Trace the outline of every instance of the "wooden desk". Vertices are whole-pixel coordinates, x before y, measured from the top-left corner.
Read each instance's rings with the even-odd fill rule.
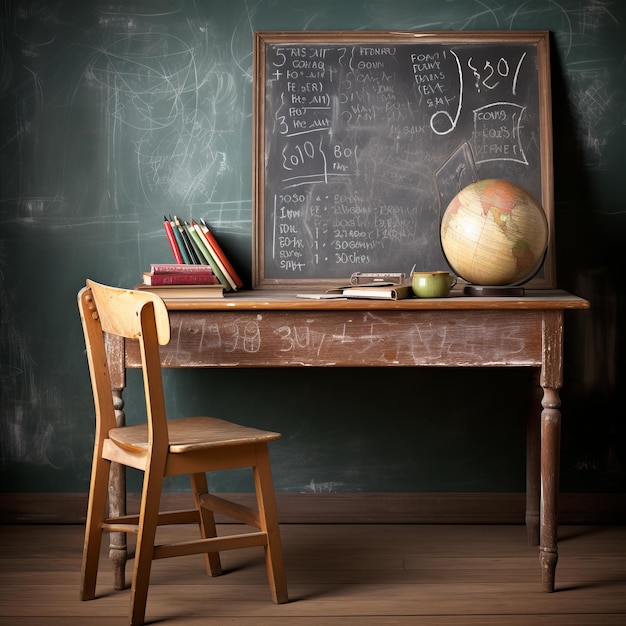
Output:
[[[560,290],[527,291],[524,298],[470,298],[455,292],[445,299],[410,299],[398,301],[352,300],[312,300],[297,298],[294,292],[252,291],[201,302],[168,303],[172,331],[170,344],[161,349],[163,367],[289,367],[308,366],[495,367],[524,366],[539,368],[539,383],[542,389],[541,409],[529,416],[527,434],[527,472],[526,521],[529,543],[539,544],[543,591],[554,591],[557,557],[557,499],[558,495],[561,417],[559,390],[562,384],[564,310],[589,308],[589,302]],[[108,348],[113,363],[111,377],[119,424],[124,424],[122,393],[125,385],[125,367],[139,367],[140,359],[136,345],[130,342],[126,345],[109,343]],[[110,556],[114,563],[116,588],[123,588],[126,547],[124,534],[111,534]],[[125,478],[116,467],[110,489],[111,514],[125,513]]]

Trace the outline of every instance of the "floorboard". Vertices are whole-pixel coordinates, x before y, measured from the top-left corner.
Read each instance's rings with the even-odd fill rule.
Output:
[[[158,561],[153,565],[146,623],[173,626],[219,625],[224,626],[316,626],[495,625],[626,625],[626,526],[560,526],[556,592],[548,595],[541,591],[538,547],[527,545],[525,527],[514,525],[285,525],[281,526],[291,602],[276,606],[270,601],[261,549],[249,549],[223,553],[224,575],[215,579],[206,576],[200,557],[183,557]],[[114,626],[127,624],[129,590],[115,591],[104,545],[96,599],[87,603],[78,601],[79,573],[83,538],[81,526],[24,526],[0,526],[0,626]],[[169,529],[163,537],[182,537],[192,531]],[[219,533],[231,533],[240,528],[222,525]]]

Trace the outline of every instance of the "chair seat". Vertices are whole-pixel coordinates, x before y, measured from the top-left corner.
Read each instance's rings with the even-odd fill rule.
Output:
[[[235,445],[250,444],[277,440],[282,436],[278,433],[244,426],[216,418],[208,417],[191,417],[168,420],[167,424],[169,436],[169,452],[173,454],[184,453],[197,450]],[[117,445],[127,450],[134,451],[144,451],[148,449],[148,429],[146,424],[113,428],[109,432],[109,438]]]

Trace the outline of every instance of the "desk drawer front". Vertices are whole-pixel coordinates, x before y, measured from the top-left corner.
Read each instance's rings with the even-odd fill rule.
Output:
[[[500,366],[505,365],[536,366],[541,364],[542,311],[486,311],[322,311],[289,311],[171,312],[172,338],[170,344],[162,349],[163,363],[166,367],[277,367],[299,366]],[[136,367],[140,361],[136,346],[129,345],[127,349],[127,366]]]

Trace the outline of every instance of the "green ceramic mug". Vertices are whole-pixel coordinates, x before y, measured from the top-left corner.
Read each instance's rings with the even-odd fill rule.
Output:
[[[428,272],[412,272],[412,290],[414,295],[420,298],[438,298],[447,296],[454,285],[456,285],[457,280],[455,276],[446,271],[432,271]]]

